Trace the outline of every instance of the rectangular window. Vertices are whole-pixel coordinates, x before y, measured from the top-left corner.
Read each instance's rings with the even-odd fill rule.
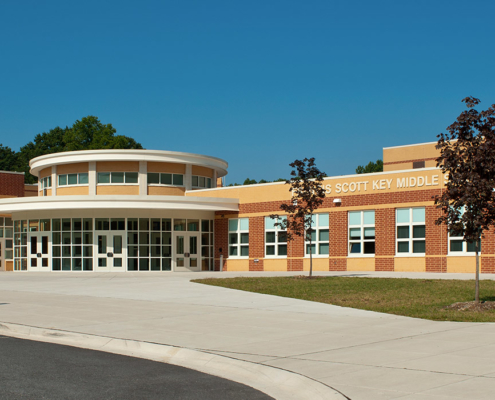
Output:
[[[305,245],[306,257],[310,254],[317,255],[329,255],[329,213],[323,214],[313,214],[312,225],[311,230],[308,231],[306,235],[306,247]],[[310,242],[310,237],[311,239],[311,245]]]
[[[40,182],[41,183],[41,187],[42,189],[51,188],[51,176],[47,176],[49,177],[42,178]]]
[[[77,185],[87,185],[88,183],[88,173],[80,173],[76,174],[66,174],[58,175],[58,186]]]
[[[275,220],[269,217],[265,217],[265,257],[287,257],[287,239],[286,230],[282,229],[280,226],[276,226],[275,223],[279,221],[286,221],[286,217],[283,217],[279,220]]]
[[[425,210],[424,206],[419,208],[412,208],[396,209],[396,250],[398,255],[418,254],[425,255]]]
[[[97,184],[114,184],[118,185],[129,184],[138,184],[138,172],[99,172],[97,175]]]
[[[348,220],[349,234],[348,238],[349,248],[349,256],[370,255],[375,255],[375,210],[368,210],[366,211],[353,211],[348,213]]]
[[[239,219],[229,219],[229,257],[249,257],[249,218],[241,218]]]
[[[192,187],[195,188],[211,188],[211,178],[206,177],[202,176],[194,176],[193,174],[192,179]]]
[[[158,173],[147,173],[147,185],[164,185],[183,186],[183,182],[184,178],[183,174]],[[126,177],[126,183],[127,181],[127,175]],[[137,179],[136,182],[137,184]]]
[[[450,255],[475,255],[475,241],[465,241],[463,235],[459,233],[455,233],[449,229],[449,247],[448,251]],[[481,241],[478,241],[478,252],[482,251],[481,250]],[[461,218],[464,213],[464,208],[461,211]]]

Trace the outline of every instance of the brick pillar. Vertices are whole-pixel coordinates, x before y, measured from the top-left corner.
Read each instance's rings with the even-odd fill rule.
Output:
[[[348,241],[348,222],[347,211],[329,212],[329,253],[329,271],[346,271],[347,269]]]
[[[394,271],[395,243],[395,209],[392,208],[388,209],[376,209],[375,214],[375,269],[377,271]]]
[[[257,217],[251,217],[249,220],[249,271],[263,271],[264,269],[263,261],[264,257],[264,217],[261,216]],[[256,263],[254,262],[255,258],[256,259],[260,260]]]
[[[304,236],[300,236],[294,235],[294,239],[288,243],[287,257],[287,271],[302,271],[303,269],[304,245],[305,245]]]
[[[434,206],[425,206],[426,231],[425,235],[426,245],[425,253],[426,257],[426,272],[447,272],[447,260],[446,256],[448,251],[448,235],[447,226],[444,224],[436,226],[435,221],[442,215],[442,211]]]
[[[480,270],[481,273],[495,273],[495,230],[492,226],[488,231],[485,231],[484,236],[481,240],[481,250],[480,255],[484,256],[479,258],[481,261]]]
[[[214,233],[215,237],[214,246],[215,246],[214,251],[215,258],[214,263],[214,270],[219,272],[220,268],[220,254],[224,255],[223,256],[223,271],[227,270],[228,244],[228,219],[224,218],[220,219],[214,219]],[[222,253],[218,250],[221,248],[222,249]]]

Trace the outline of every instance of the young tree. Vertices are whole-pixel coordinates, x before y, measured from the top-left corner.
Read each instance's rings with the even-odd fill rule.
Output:
[[[443,216],[437,219],[436,224],[447,224],[452,234],[464,235],[464,240],[475,244],[476,264],[475,289],[475,301],[479,303],[479,243],[484,231],[495,225],[495,104],[485,111],[479,112],[473,108],[481,101],[472,97],[468,97],[462,100],[466,105],[468,110],[462,112],[454,123],[447,128],[448,134],[441,133],[436,147],[440,150],[440,155],[437,159],[437,164],[448,177],[445,189],[441,195],[436,197],[435,204],[443,210]]]
[[[358,174],[369,173],[379,172],[383,172],[383,161],[379,159],[375,163],[371,161],[365,166],[363,166],[359,165],[356,169],[356,173]]]
[[[291,178],[285,182],[290,185],[290,190],[292,194],[290,202],[281,204],[280,209],[287,214],[287,218],[282,220],[278,214],[269,215],[271,218],[276,220],[275,226],[279,226],[286,231],[287,241],[295,240],[295,236],[302,236],[309,240],[310,258],[310,266],[309,277],[312,277],[312,224],[314,211],[322,204],[325,197],[325,190],[322,185],[325,174],[316,167],[314,158],[306,158],[303,160],[296,160],[289,165],[294,168],[291,172]]]

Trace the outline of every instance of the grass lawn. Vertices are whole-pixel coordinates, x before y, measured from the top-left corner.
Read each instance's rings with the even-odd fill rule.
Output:
[[[296,277],[261,277],[244,278],[220,278],[198,279],[193,282],[247,291],[306,300],[386,313],[433,320],[450,321],[495,322],[495,310],[478,312],[474,311],[467,311],[447,310],[443,308],[457,302],[465,302],[474,300],[474,281],[449,280],[386,278],[328,277],[318,277],[311,279]],[[480,281],[480,301],[495,301],[495,281]]]

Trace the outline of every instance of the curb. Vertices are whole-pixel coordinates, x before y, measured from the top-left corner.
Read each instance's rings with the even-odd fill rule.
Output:
[[[234,359],[201,351],[161,344],[72,332],[62,330],[42,328],[24,325],[0,322],[0,334],[13,337],[77,347],[158,361],[191,369],[237,382],[254,388],[276,399],[301,400],[342,400],[348,398],[334,389],[319,382],[299,374],[285,370],[256,363]]]

